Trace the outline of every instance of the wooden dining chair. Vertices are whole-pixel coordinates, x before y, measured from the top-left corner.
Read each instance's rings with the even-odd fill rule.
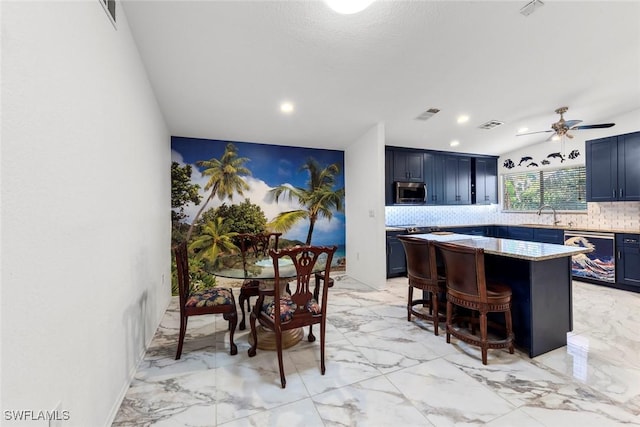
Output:
[[[178,346],[175,359],[180,359],[186,332],[188,318],[192,316],[210,314],[222,314],[224,319],[229,322],[229,334],[230,354],[233,355],[237,354],[237,347],[234,341],[234,334],[237,323],[237,312],[235,300],[231,289],[223,287],[216,287],[199,290],[193,290],[190,281],[187,249],[186,242],[181,242],[174,249],[177,267],[177,273],[179,289],[180,315],[180,326]]]
[[[514,336],[512,327],[511,304],[512,292],[510,286],[500,283],[488,281],[485,276],[484,252],[483,248],[475,248],[449,243],[436,242],[435,245],[443,257],[445,266],[447,306],[446,313],[446,339],[449,344],[451,335],[467,343],[481,348],[483,365],[487,365],[487,349],[508,348],[510,354],[514,354]],[[458,328],[453,324],[461,320],[474,323],[479,321],[480,338],[467,328]],[[505,331],[506,338],[488,339],[488,328],[489,324]],[[505,317],[505,326],[488,321],[487,314],[493,312],[503,312]],[[454,319],[453,312],[454,305],[464,309],[471,310],[472,316],[457,315]],[[478,313],[478,317],[473,316],[474,311]]]
[[[261,281],[258,279],[253,279],[248,277],[249,264],[258,257],[267,258],[269,249],[278,249],[279,239],[282,233],[241,233],[237,236],[241,253],[245,278],[240,288],[239,303],[241,309],[242,317],[239,326],[239,330],[244,330],[246,326],[245,321],[245,303],[248,314],[251,310],[250,298],[258,295],[258,291]]]
[[[445,285],[444,271],[438,271],[434,242],[408,235],[401,235],[397,237],[401,242],[405,250],[407,266],[408,286],[407,320],[411,321],[411,315],[432,322],[434,326],[434,334],[439,336],[439,322],[446,320],[443,309],[441,315],[439,304],[439,296],[444,295],[446,290]],[[428,306],[428,312],[420,311],[413,308],[417,305]],[[420,291],[420,298],[414,299],[413,295],[414,289]]]
[[[249,357],[255,356],[258,345],[258,336],[256,326],[256,320],[263,327],[274,332],[282,388],[286,388],[286,381],[283,366],[282,351],[283,347],[282,332],[309,326],[308,342],[315,342],[315,337],[312,331],[312,325],[320,324],[321,375],[325,374],[325,335],[330,266],[337,246],[326,247],[322,246],[297,246],[277,251],[270,249],[270,255],[273,260],[274,268],[274,284],[273,289],[260,289],[258,298],[250,316],[251,331],[253,342],[248,352]],[[292,261],[296,270],[295,287],[292,293],[285,292],[286,284],[292,278],[288,277],[281,277],[279,265],[281,261],[286,259]],[[311,278],[317,270],[322,270],[324,276],[320,282],[322,286],[321,300],[317,301],[314,297],[319,292],[310,288]]]

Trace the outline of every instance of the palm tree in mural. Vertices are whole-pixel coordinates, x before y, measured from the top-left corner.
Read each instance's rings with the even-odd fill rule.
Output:
[[[202,225],[201,232],[198,236],[188,247],[196,253],[196,259],[206,259],[215,266],[218,261],[218,255],[222,252],[231,252],[239,250],[234,243],[234,238],[239,234],[236,232],[231,232],[228,225],[222,217],[217,217],[215,220],[209,221]]]
[[[308,171],[309,175],[308,188],[296,187],[289,185],[281,185],[270,190],[270,193],[277,203],[280,197],[288,196],[289,200],[296,197],[302,209],[282,212],[269,224],[269,228],[277,232],[286,232],[301,219],[309,219],[309,227],[305,244],[310,245],[316,221],[321,217],[331,220],[334,211],[343,212],[344,188],[335,190],[336,175],[340,172],[339,164],[335,163],[330,165],[323,169],[314,158],[309,158],[300,169]]]
[[[210,178],[204,188],[205,191],[211,189],[209,196],[202,205],[195,216],[187,233],[186,240],[188,242],[198,219],[209,202],[217,195],[220,200],[229,199],[231,201],[235,192],[242,196],[244,191],[249,190],[249,186],[241,176],[251,175],[251,171],[243,165],[250,159],[242,157],[238,157],[235,145],[229,143],[226,147],[225,151],[220,159],[213,158],[207,161],[200,161],[196,162],[197,165],[205,168],[202,172],[202,176],[209,176]]]

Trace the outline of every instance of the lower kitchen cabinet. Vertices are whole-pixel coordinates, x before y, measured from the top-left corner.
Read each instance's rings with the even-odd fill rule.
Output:
[[[527,227],[513,226],[508,226],[508,234],[506,238],[517,240],[530,241],[534,241],[534,228]],[[504,236],[499,236],[502,237]]]
[[[407,233],[403,231],[394,231],[396,232],[387,231],[386,236],[386,247],[387,269],[387,278],[406,275],[406,256],[402,242],[396,237]]]
[[[537,242],[564,245],[564,230],[559,229],[533,228],[533,241]]]
[[[470,226],[468,227],[458,227],[446,228],[448,227],[443,228],[443,231],[448,231],[453,232],[458,234],[462,234],[482,236],[487,236],[487,226]]]
[[[564,245],[564,229],[498,225],[485,225],[481,226],[442,227],[440,231],[449,231],[461,234],[489,236],[493,237]],[[628,233],[616,233],[615,237],[616,259],[616,282],[607,285],[640,293],[640,234]],[[406,267],[406,257],[402,243],[396,236],[407,233],[403,231],[386,231],[387,277],[405,276],[407,272]]]
[[[640,288],[640,234],[616,234],[616,282],[621,285],[627,285]]]

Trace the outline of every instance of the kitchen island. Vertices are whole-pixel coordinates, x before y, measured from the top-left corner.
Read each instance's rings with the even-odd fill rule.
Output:
[[[484,249],[485,257],[485,271],[487,278],[509,285],[512,290],[512,314],[515,342],[518,347],[528,352],[530,358],[566,345],[566,334],[573,329],[572,300],[571,255],[588,252],[589,248],[584,248],[526,241],[450,233],[436,233],[415,234],[411,236],[438,242],[449,242],[465,246]]]

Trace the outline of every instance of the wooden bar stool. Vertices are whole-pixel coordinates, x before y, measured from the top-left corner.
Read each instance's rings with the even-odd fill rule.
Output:
[[[484,252],[483,248],[475,248],[449,243],[442,243],[436,242],[435,245],[443,256],[445,266],[447,305],[446,314],[446,339],[449,344],[451,335],[471,345],[480,346],[482,353],[482,363],[487,365],[487,349],[493,349],[508,348],[510,353],[514,354],[514,336],[512,328],[511,305],[512,292],[509,286],[499,283],[487,282],[485,275]],[[491,312],[504,312],[505,318],[506,339],[489,339],[487,314]],[[461,320],[459,316],[453,317],[453,305],[479,313],[479,317],[467,316],[466,320],[473,323],[479,321],[480,337],[465,329],[454,327],[454,322]]]
[[[438,295],[445,292],[445,280],[438,272],[436,261],[435,248],[432,242],[427,240],[406,235],[397,236],[404,246],[407,262],[408,287],[407,320],[411,321],[411,315],[433,322],[435,335],[439,335],[439,321],[445,321],[445,316],[439,313],[438,299]],[[419,290],[428,294],[428,298],[413,299],[414,288]],[[429,309],[428,313],[418,311],[413,307],[420,304],[428,305]]]

